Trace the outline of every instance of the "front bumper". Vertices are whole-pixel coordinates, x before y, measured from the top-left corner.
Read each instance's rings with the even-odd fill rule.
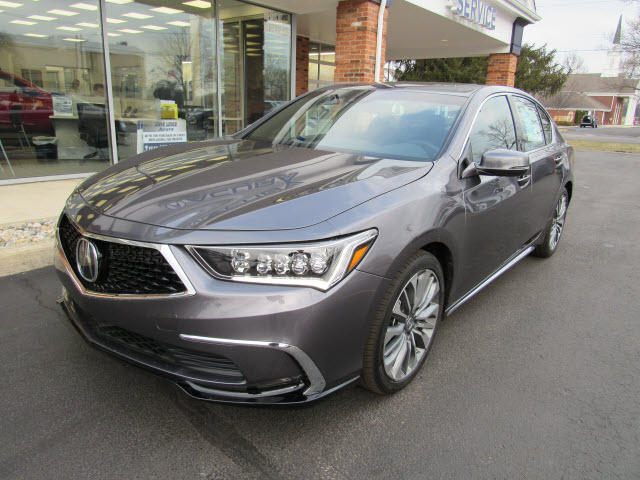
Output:
[[[378,299],[388,284],[386,279],[355,270],[331,290],[322,292],[308,288],[242,284],[213,279],[182,247],[165,245],[161,247],[187,280],[189,290],[187,295],[168,295],[163,297],[115,296],[89,293],[78,280],[58,242],[56,246],[55,263],[64,290],[60,302],[75,327],[90,344],[119,358],[176,383],[190,395],[203,399],[229,402],[294,403],[317,399],[358,378],[362,367],[363,349]]]

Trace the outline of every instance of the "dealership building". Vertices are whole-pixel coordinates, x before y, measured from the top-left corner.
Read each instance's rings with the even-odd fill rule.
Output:
[[[284,102],[311,89],[339,82],[371,82],[383,76],[385,62],[395,60],[472,56],[490,56],[487,83],[513,85],[524,25],[539,21],[534,0],[341,0],[265,0],[257,3],[234,0],[0,0],[0,185],[24,181],[61,179],[85,176],[141,152],[168,144],[203,140],[235,133]]]

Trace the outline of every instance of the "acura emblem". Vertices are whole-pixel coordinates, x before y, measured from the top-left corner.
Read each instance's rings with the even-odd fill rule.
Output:
[[[82,278],[89,282],[95,282],[99,273],[99,264],[100,254],[94,243],[85,238],[81,238],[76,245],[76,264],[78,272]]]

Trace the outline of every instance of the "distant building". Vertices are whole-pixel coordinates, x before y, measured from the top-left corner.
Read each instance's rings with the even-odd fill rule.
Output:
[[[621,75],[614,77],[607,77],[595,72],[595,74],[576,74],[570,75],[562,90],[557,94],[551,97],[543,97],[539,99],[556,121],[574,121],[576,111],[586,111],[596,116],[600,125],[633,125],[635,113],[640,99],[640,80],[627,78]]]
[[[602,72],[602,77],[618,77],[622,72],[622,65],[624,54],[621,46],[622,30],[622,16],[621,14],[614,36],[612,47],[607,54],[608,60],[609,61],[608,68]]]

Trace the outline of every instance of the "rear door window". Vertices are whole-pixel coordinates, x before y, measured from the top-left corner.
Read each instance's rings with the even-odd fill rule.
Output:
[[[545,139],[547,145],[551,144],[553,140],[552,131],[552,124],[550,119],[544,110],[538,107],[538,111],[539,115],[541,121]]]
[[[531,151],[546,146],[546,141],[545,136],[536,107],[534,103],[522,97],[516,96],[512,97],[514,107],[516,112],[518,136],[518,149],[525,152]]]

